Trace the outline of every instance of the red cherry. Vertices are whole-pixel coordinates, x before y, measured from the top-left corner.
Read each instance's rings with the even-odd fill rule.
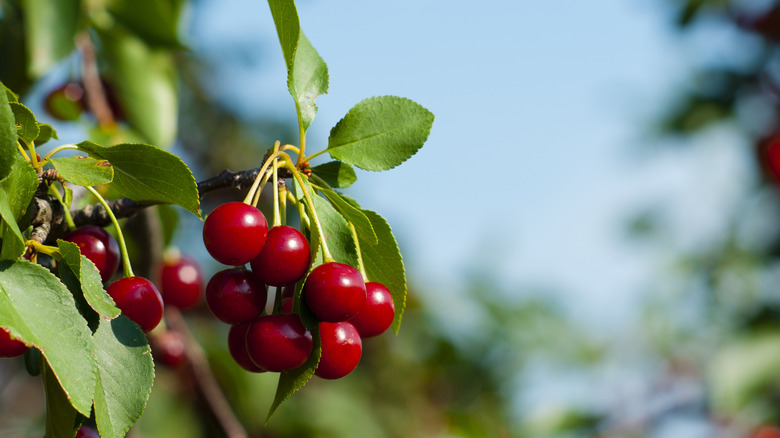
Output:
[[[188,256],[179,254],[175,254],[172,256],[165,257],[163,267],[161,271],[161,286],[160,290],[166,305],[171,305],[183,309],[188,309],[197,306],[203,300],[204,286],[204,281],[202,273],[199,266],[195,260]]]
[[[214,209],[204,222],[203,231],[203,239],[206,248],[213,258],[219,262],[228,265],[242,265],[249,262],[259,254],[265,242],[268,231],[267,221],[264,216],[256,207],[240,202],[230,202],[221,205]]]
[[[171,368],[175,368],[181,365],[186,359],[186,347],[182,335],[178,332],[169,330],[151,339],[151,345],[153,357],[160,363]]]
[[[64,240],[74,243],[78,246],[82,254],[95,264],[101,275],[101,278],[104,283],[111,279],[116,272],[119,265],[120,257],[120,252],[118,244],[112,235],[102,228],[96,226],[88,225],[76,229],[67,234],[64,238]]]
[[[84,109],[84,90],[82,86],[75,82],[69,82],[53,90],[46,95],[44,102],[44,106],[47,112],[53,117],[59,120],[70,121],[77,120]]]
[[[258,317],[263,311],[267,300],[267,289],[250,271],[239,268],[231,268],[216,273],[209,282],[206,288],[206,301],[209,308],[216,318],[224,322],[233,325],[251,321]]]
[[[100,436],[96,430],[90,427],[86,426],[82,426],[74,438],[100,438]]]
[[[395,308],[392,296],[388,289],[380,283],[376,282],[366,282],[367,296],[365,306],[356,316],[348,321],[359,331],[361,338],[366,338],[376,336],[384,332],[392,324],[395,314]]]
[[[309,243],[302,233],[293,227],[283,225],[270,228],[265,243],[259,255],[251,261],[250,265],[253,272],[263,283],[273,286],[282,286],[296,282],[304,276],[309,266],[310,258]]]
[[[319,323],[319,327],[322,351],[321,356],[315,375],[325,379],[339,379],[353,371],[359,362],[362,354],[362,341],[356,328],[348,321],[335,323],[323,322]]]
[[[307,305],[317,318],[322,321],[333,322],[345,321],[357,315],[364,305],[366,300],[366,287],[362,276],[358,270],[351,266],[335,262],[330,262],[319,265],[311,271],[304,284],[303,293]]]
[[[161,295],[152,282],[145,278],[141,277],[127,277],[118,280],[112,283],[106,288],[106,292],[111,296],[120,310],[130,319],[140,326],[144,332],[148,332],[155,328],[162,319],[164,306]]]
[[[246,343],[246,335],[251,322],[231,326],[228,335],[228,348],[232,358],[242,368],[248,371],[258,373],[264,372],[266,371],[259,367],[250,359]]]
[[[305,327],[298,316],[294,314],[263,315],[251,324],[246,335],[246,345],[249,356],[256,365],[268,371],[279,372],[297,368],[305,362],[311,353],[313,342],[311,334]]]
[[[12,338],[10,333],[6,330],[0,327],[0,357],[7,358],[16,357],[22,355],[29,348],[21,340]]]
[[[768,426],[764,426],[757,430],[753,438],[780,438],[780,428],[776,427]]]

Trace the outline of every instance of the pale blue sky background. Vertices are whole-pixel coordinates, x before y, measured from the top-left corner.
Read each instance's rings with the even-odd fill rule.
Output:
[[[303,30],[330,68],[330,93],[319,98],[319,112],[307,138],[309,148],[324,148],[330,128],[356,103],[369,96],[391,94],[411,98],[436,113],[435,124],[425,148],[399,168],[383,173],[360,172],[358,182],[348,192],[365,206],[386,216],[399,237],[412,281],[430,293],[450,313],[467,315],[469,308],[441,297],[456,295],[470,266],[491,262],[501,284],[552,288],[588,319],[608,324],[631,317],[631,302],[661,274],[663,255],[656,247],[628,242],[622,232],[629,217],[649,205],[667,206],[671,221],[680,225],[681,235],[668,236],[668,243],[684,245],[700,241],[725,225],[719,213],[741,186],[717,177],[727,171],[750,177],[739,151],[740,139],[721,132],[684,151],[646,153],[658,139],[647,135],[653,119],[668,103],[696,57],[695,44],[683,45],[673,32],[663,0],[535,1],[445,2],[402,0],[386,3],[346,0],[297,2]],[[214,89],[222,98],[246,112],[294,120],[294,107],[286,89],[284,65],[266,2],[206,0],[191,24],[192,46],[221,60],[219,73],[230,79]],[[240,62],[246,54],[261,56]]]

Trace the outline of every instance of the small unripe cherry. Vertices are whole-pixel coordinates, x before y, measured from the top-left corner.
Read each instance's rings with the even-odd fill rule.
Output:
[[[315,267],[309,274],[303,287],[303,296],[308,307],[320,321],[335,322],[346,321],[358,314],[365,304],[366,296],[366,287],[362,276],[359,271],[352,266],[335,262],[328,262]]]
[[[213,258],[222,264],[235,266],[247,264],[260,253],[265,242],[268,231],[267,221],[261,211],[250,205],[240,202],[228,202],[217,207],[207,217],[203,226],[203,239],[205,247]]]
[[[112,283],[106,288],[106,292],[111,296],[119,309],[130,319],[140,326],[144,332],[148,332],[155,328],[162,319],[164,306],[162,296],[152,282],[145,278],[133,276],[120,279]]]
[[[322,350],[320,360],[314,375],[325,379],[338,379],[344,377],[354,370],[360,360],[362,353],[362,342],[359,334],[353,325],[349,322],[344,321],[335,323],[321,322],[319,326],[321,345]]]
[[[165,304],[174,306],[184,310],[192,308],[198,305],[202,301],[204,292],[204,281],[202,273],[198,264],[194,259],[177,251],[173,251],[166,254],[160,276],[160,291],[163,297]]]
[[[292,314],[263,315],[250,324],[246,336],[246,346],[250,359],[261,368],[273,372],[280,372],[296,368],[305,363],[311,353],[313,346],[312,336],[302,323],[298,315]]]
[[[265,370],[256,365],[249,356],[247,348],[246,335],[251,322],[249,322],[231,326],[231,327],[228,333],[228,347],[230,355],[239,366],[245,370],[256,373],[260,373],[265,372]]]
[[[18,339],[12,338],[10,332],[3,328],[0,328],[0,357],[4,358],[8,358],[20,356],[28,350],[28,346]]]
[[[113,277],[116,272],[120,262],[120,252],[119,247],[114,237],[103,228],[91,225],[87,225],[76,229],[67,234],[63,239],[76,244],[79,248],[82,255],[86,256],[96,266],[100,273],[102,281],[105,283]]]
[[[265,308],[267,297],[266,287],[248,270],[241,268],[231,268],[216,273],[210,280],[206,288],[206,301],[209,308],[216,318],[228,324],[233,325],[252,321],[260,315]]]
[[[366,302],[362,310],[354,317],[348,321],[359,331],[361,338],[366,338],[376,336],[382,333],[389,328],[393,321],[395,316],[395,308],[392,295],[386,287],[380,283],[376,282],[366,282],[367,295]]]
[[[253,272],[263,283],[272,286],[282,286],[297,282],[306,274],[310,261],[310,254],[309,243],[303,234],[295,228],[283,225],[270,228],[261,253],[249,263]]]

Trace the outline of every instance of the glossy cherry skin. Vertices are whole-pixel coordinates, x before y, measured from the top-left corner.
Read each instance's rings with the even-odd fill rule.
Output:
[[[366,287],[362,276],[358,270],[351,266],[335,262],[329,262],[318,266],[312,270],[307,278],[303,288],[303,296],[308,307],[320,321],[335,322],[345,321],[357,315],[364,305],[366,300]]]
[[[261,368],[267,371],[279,372],[297,368],[305,362],[311,353],[313,346],[312,334],[306,329],[297,315],[292,314],[263,315],[251,324],[246,335],[246,346],[250,359]]]
[[[100,436],[96,430],[90,427],[86,426],[82,426],[79,430],[74,438],[100,438]]]
[[[164,306],[162,296],[152,282],[145,278],[141,277],[125,277],[112,283],[106,288],[106,292],[111,296],[119,309],[130,319],[140,326],[144,332],[148,332],[155,328],[162,319]]]
[[[324,379],[339,379],[353,371],[359,362],[362,354],[362,341],[356,328],[348,321],[334,323],[320,322],[319,327],[322,351],[320,361],[314,374]]]
[[[382,333],[389,328],[393,321],[395,314],[395,308],[392,296],[388,289],[380,283],[376,282],[366,282],[367,295],[366,302],[362,310],[354,317],[348,321],[358,330],[361,338],[366,338],[376,336]]]
[[[69,241],[78,245],[82,255],[86,256],[97,268],[101,274],[101,278],[104,283],[111,279],[117,271],[120,260],[120,252],[118,244],[112,235],[102,228],[96,226],[88,225],[76,229],[67,234],[63,240]]]
[[[204,289],[204,281],[201,269],[196,261],[190,257],[182,254],[165,257],[163,266],[161,270],[160,285],[160,291],[166,305],[171,305],[183,309],[189,309],[194,307],[201,303],[203,299]]]
[[[221,205],[214,209],[204,222],[203,231],[203,239],[205,247],[213,258],[223,264],[236,266],[245,264],[257,257],[264,245],[268,231],[267,221],[262,213],[256,207],[240,202],[230,202]]]
[[[292,227],[283,225],[270,228],[263,248],[258,256],[251,261],[250,266],[255,275],[264,283],[271,286],[282,286],[297,282],[306,274],[310,261],[310,253],[309,244],[303,233]]]
[[[175,368],[183,364],[186,359],[186,348],[183,337],[179,332],[168,330],[161,334],[151,339],[152,354],[155,360],[162,364],[171,368]]]
[[[228,324],[234,325],[251,321],[258,317],[264,310],[267,299],[267,289],[250,271],[239,268],[231,268],[216,273],[206,286],[206,302],[209,308],[216,318]]]
[[[12,338],[9,332],[2,328],[0,328],[0,357],[4,358],[8,358],[20,356],[28,350],[28,347],[21,340]]]
[[[250,358],[247,348],[246,335],[251,322],[249,322],[231,326],[231,327],[228,333],[228,348],[231,356],[238,365],[245,370],[256,373],[266,372],[254,363]]]

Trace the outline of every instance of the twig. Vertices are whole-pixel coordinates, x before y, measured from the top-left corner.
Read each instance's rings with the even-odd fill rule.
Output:
[[[112,128],[116,126],[115,118],[110,106],[98,72],[95,48],[87,32],[82,32],[77,35],[76,42],[81,54],[82,66],[82,78],[84,85],[86,98],[88,107],[95,117],[99,126],[103,128]]]
[[[185,353],[188,361],[192,368],[193,374],[197,387],[201,392],[215,418],[228,438],[248,438],[247,433],[236,417],[229,405],[217,381],[210,368],[204,352],[193,336],[180,312],[177,308],[170,306],[165,310],[166,321],[171,328],[181,334],[185,344]]]

